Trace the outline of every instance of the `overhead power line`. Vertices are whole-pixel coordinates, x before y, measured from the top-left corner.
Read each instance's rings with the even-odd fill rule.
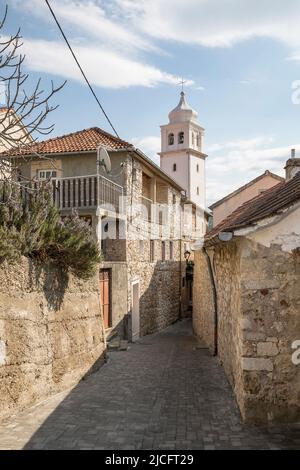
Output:
[[[86,75],[81,65],[74,52],[72,47],[69,42],[56,16],[48,0],[45,0],[46,3],[59,29],[72,55],[83,77],[89,88],[97,103],[108,122],[111,127],[118,138],[119,138],[119,136],[116,130],[104,109],[99,100]]]

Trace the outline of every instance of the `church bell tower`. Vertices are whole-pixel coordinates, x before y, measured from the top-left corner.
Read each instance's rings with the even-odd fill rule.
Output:
[[[187,198],[201,208],[205,209],[205,160],[207,155],[202,152],[204,137],[204,130],[198,121],[198,113],[191,108],[187,103],[185,93],[182,91],[180,95],[180,100],[178,104],[169,114],[169,123],[161,126],[161,142],[160,163],[161,168],[181,186],[186,192]]]

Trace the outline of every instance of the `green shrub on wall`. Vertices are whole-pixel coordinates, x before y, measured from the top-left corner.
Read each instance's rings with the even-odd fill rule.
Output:
[[[58,209],[52,204],[51,188],[46,184],[26,189],[18,187],[16,183],[2,183],[0,190],[0,261],[16,262],[22,255],[37,258],[43,261],[52,261],[63,268],[72,272],[78,277],[91,277],[100,261],[100,253],[97,244],[92,235],[91,229],[85,221],[81,219],[75,214],[61,219]]]

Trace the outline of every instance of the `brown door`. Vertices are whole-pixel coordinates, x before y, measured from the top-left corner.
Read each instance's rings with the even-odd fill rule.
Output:
[[[101,269],[100,272],[100,292],[101,302],[104,320],[104,325],[105,329],[109,328],[111,325],[111,313],[110,309],[111,305],[110,301],[111,293],[110,270],[108,269]]]

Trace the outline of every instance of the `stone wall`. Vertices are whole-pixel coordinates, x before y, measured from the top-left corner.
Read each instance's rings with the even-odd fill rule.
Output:
[[[263,423],[273,421],[300,421],[300,367],[292,363],[292,343],[300,338],[300,257],[295,253],[283,252],[278,244],[267,247],[243,237],[231,243],[217,245],[209,251],[213,262],[217,292],[218,318],[218,355],[232,386],[244,420],[248,422]],[[197,252],[195,258],[194,303],[194,314],[193,323],[196,334],[204,340],[213,351],[214,307],[211,285],[204,252]]]
[[[240,396],[242,387],[241,358],[241,346],[239,324],[241,315],[240,288],[240,257],[239,248],[236,243],[229,243],[225,245],[221,244],[216,246],[214,250],[208,250],[214,274],[217,296],[217,320],[215,317],[215,306],[213,296],[213,291],[208,266],[208,261],[202,251],[195,252],[193,316],[193,324],[195,333],[206,343],[212,353],[216,346],[218,356],[224,368],[228,378],[237,396]],[[215,328],[217,328],[217,337],[215,345]]]
[[[143,247],[144,255],[139,258],[138,251],[139,253],[140,240],[132,241],[128,242],[128,254],[130,261],[128,262],[129,296],[131,292],[131,283],[138,280],[140,284],[140,337],[163,329],[178,319],[180,312],[180,281],[179,262],[168,259],[169,257],[169,244],[166,242],[166,261],[162,263],[161,256],[161,240],[154,240],[154,261],[150,263],[150,240],[143,241]],[[178,259],[179,247],[180,241],[174,241],[174,259]],[[131,298],[129,300],[131,304]]]
[[[253,241],[244,240],[241,256],[241,296],[243,317],[241,324],[243,348],[242,366],[243,370],[244,394],[241,409],[244,418],[248,421],[295,421],[300,420],[300,366],[292,363],[292,343],[300,338],[300,256],[296,253],[283,252],[279,245],[273,245],[266,247]]]
[[[193,291],[193,327],[195,334],[203,340],[213,355],[215,348],[215,341],[214,337],[215,327],[215,313],[213,291],[208,265],[208,261],[203,251],[196,251],[194,254],[194,268]]]
[[[176,237],[175,231],[179,229],[180,221],[180,192],[168,185],[163,185],[158,181],[157,187],[159,199],[163,197],[166,204],[167,216],[165,225],[148,221],[141,209],[141,197],[143,193],[143,165],[139,162],[128,159],[126,169],[126,193],[131,195],[130,200],[131,204],[128,208],[127,218],[128,222],[127,229],[126,254],[128,269],[128,311],[131,315],[131,287],[133,282],[139,282],[140,304],[140,337],[161,330],[178,319],[180,315],[180,297],[181,257],[180,242]],[[150,240],[153,240],[154,248],[154,256],[152,261],[150,258]],[[170,259],[170,240],[173,240],[173,258]],[[162,259],[162,244],[165,240],[165,260]],[[135,171],[133,179],[133,167]],[[172,199],[175,194],[175,201]]]
[[[105,350],[105,342],[103,328],[103,321],[98,297],[99,281],[98,276],[88,281],[80,281],[72,276],[68,276],[50,265],[41,266],[24,258],[20,265],[10,266],[3,264],[0,269],[0,418],[4,418],[49,396],[75,385],[82,377],[96,369],[104,362]]]
[[[124,338],[128,339],[128,318],[127,299],[128,295],[127,290],[128,286],[127,281],[127,262],[102,262],[100,267],[103,269],[109,269],[111,278],[111,326],[107,334],[107,341],[116,334],[122,339]]]

